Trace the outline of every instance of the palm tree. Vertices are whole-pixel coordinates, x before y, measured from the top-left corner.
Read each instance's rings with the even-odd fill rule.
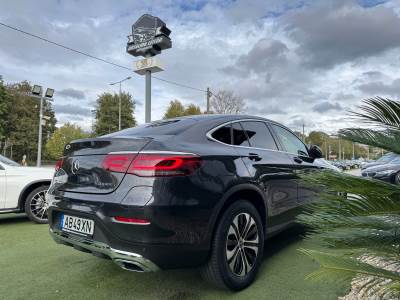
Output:
[[[400,297],[400,187],[379,181],[330,172],[320,172],[308,175],[303,179],[306,183],[318,188],[318,200],[311,204],[303,215],[298,220],[309,228],[307,238],[311,243],[310,249],[300,249],[301,252],[311,257],[319,263],[320,267],[317,271],[307,276],[312,279],[332,279],[336,281],[351,282],[356,287],[359,297],[377,297],[373,299],[392,299]],[[345,129],[340,132],[341,137],[355,142],[378,147],[400,154],[400,102],[379,98],[364,100],[360,113],[352,113],[352,116],[370,126],[366,129],[360,128],[351,128]]]

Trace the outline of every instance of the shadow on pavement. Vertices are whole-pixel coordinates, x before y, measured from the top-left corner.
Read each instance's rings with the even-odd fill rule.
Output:
[[[0,215],[0,225],[5,224],[18,223],[27,222],[31,222],[25,214],[3,214],[5,215]]]
[[[269,239],[265,242],[264,251],[264,261],[283,250],[285,248],[289,246],[302,240],[305,233],[305,228],[299,225],[293,227],[283,231],[275,236]]]

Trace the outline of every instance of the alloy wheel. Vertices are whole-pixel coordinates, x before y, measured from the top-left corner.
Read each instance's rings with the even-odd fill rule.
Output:
[[[259,237],[257,225],[252,216],[248,213],[240,213],[234,217],[228,231],[226,243],[226,257],[229,268],[235,275],[242,277],[248,274],[253,267],[256,261],[259,250]]]
[[[48,219],[47,212],[47,202],[45,196],[47,191],[45,190],[37,193],[31,198],[30,207],[30,209],[33,215],[37,218],[41,220],[46,220]]]

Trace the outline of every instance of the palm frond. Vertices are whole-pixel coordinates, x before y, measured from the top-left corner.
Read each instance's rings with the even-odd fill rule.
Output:
[[[301,183],[307,185],[310,191],[315,191],[315,201],[309,204],[304,213],[297,220],[310,228],[305,236],[309,245],[319,250],[309,250],[301,249],[300,251],[316,260],[320,265],[320,269],[308,276],[312,279],[332,279],[336,281],[352,282],[352,294],[354,298],[383,298],[387,299],[400,298],[400,187],[382,182],[331,172],[316,172],[312,173],[300,173]],[[400,103],[392,100],[377,97],[365,100],[360,112],[351,114],[362,122],[378,127],[373,129],[352,128],[341,130],[339,134],[343,138],[359,143],[382,148],[400,154]]]
[[[345,228],[335,228],[328,231],[315,232],[309,236],[315,243],[316,241],[321,245],[330,248],[335,249],[339,248],[344,250],[347,249],[354,251],[360,254],[365,253],[382,253],[386,256],[397,257],[395,258],[400,259],[399,250],[399,237],[396,233],[397,229],[387,230],[380,230],[369,228],[368,229],[355,227],[349,227]]]
[[[321,267],[320,269],[308,275],[307,278],[313,280],[333,280],[336,282],[345,282],[349,281],[356,276],[361,276],[362,280],[361,290],[364,290],[364,293],[369,293],[373,288],[375,293],[388,293],[390,289],[390,293],[399,293],[398,286],[400,283],[400,273],[394,271],[386,270],[379,266],[375,266],[369,263],[363,262],[367,260],[366,256],[362,259],[352,257],[348,257],[331,252],[325,252],[307,249],[299,249],[299,251],[317,261]]]
[[[346,217],[355,216],[385,215],[400,214],[400,187],[380,181],[368,179],[331,171],[321,171],[302,175],[301,183],[308,186],[310,189],[315,190],[316,198],[308,207],[308,211],[317,212],[322,212]],[[346,197],[340,195],[345,193]]]
[[[339,131],[339,135],[341,138],[349,140],[358,143],[372,146],[384,149],[391,152],[400,153],[400,131],[389,130],[381,131],[374,130],[370,129],[356,128],[347,128]]]
[[[321,268],[309,278],[320,277],[330,277],[336,281],[350,281],[357,274],[370,277],[363,279],[362,290],[369,293],[379,285],[379,293],[390,288],[387,279],[388,272],[385,268],[394,265],[400,273],[400,266],[398,262],[400,258],[400,187],[383,182],[330,171],[321,171],[301,174],[301,184],[308,186],[309,190],[314,190],[316,199],[307,206],[303,214],[298,217],[298,221],[310,228],[306,236],[308,242],[319,250],[302,250],[302,252],[316,259],[321,264]],[[365,265],[357,259],[366,255],[380,258],[384,266],[375,266]]]
[[[392,100],[379,97],[363,100],[364,104],[359,107],[362,112],[352,112],[352,115],[358,118],[363,122],[369,124],[377,126],[395,130],[399,130],[400,126],[400,103]]]

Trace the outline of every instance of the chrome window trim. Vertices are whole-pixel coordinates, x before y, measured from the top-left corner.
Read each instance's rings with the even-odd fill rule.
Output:
[[[144,150],[146,151],[122,151],[110,152],[107,154],[161,154],[180,155],[196,155],[198,154],[186,152],[172,151],[154,151],[150,150],[148,151]]]
[[[206,133],[206,136],[208,139],[226,146],[231,147],[238,148],[253,149],[267,151],[271,151],[289,154],[292,155],[300,155],[286,151],[263,148],[259,148],[255,147],[233,145],[224,143],[213,138],[212,135],[216,130],[229,124],[230,124],[247,121],[256,121],[265,123],[268,128],[268,123],[276,125],[281,127],[287,130],[293,134],[294,134],[291,130],[273,121],[269,121],[257,119],[253,119],[245,118],[247,119],[231,120],[219,125],[218,126],[213,128]]]
[[[140,151],[114,151],[116,152],[111,152],[107,153],[107,155],[120,154],[136,154]]]

